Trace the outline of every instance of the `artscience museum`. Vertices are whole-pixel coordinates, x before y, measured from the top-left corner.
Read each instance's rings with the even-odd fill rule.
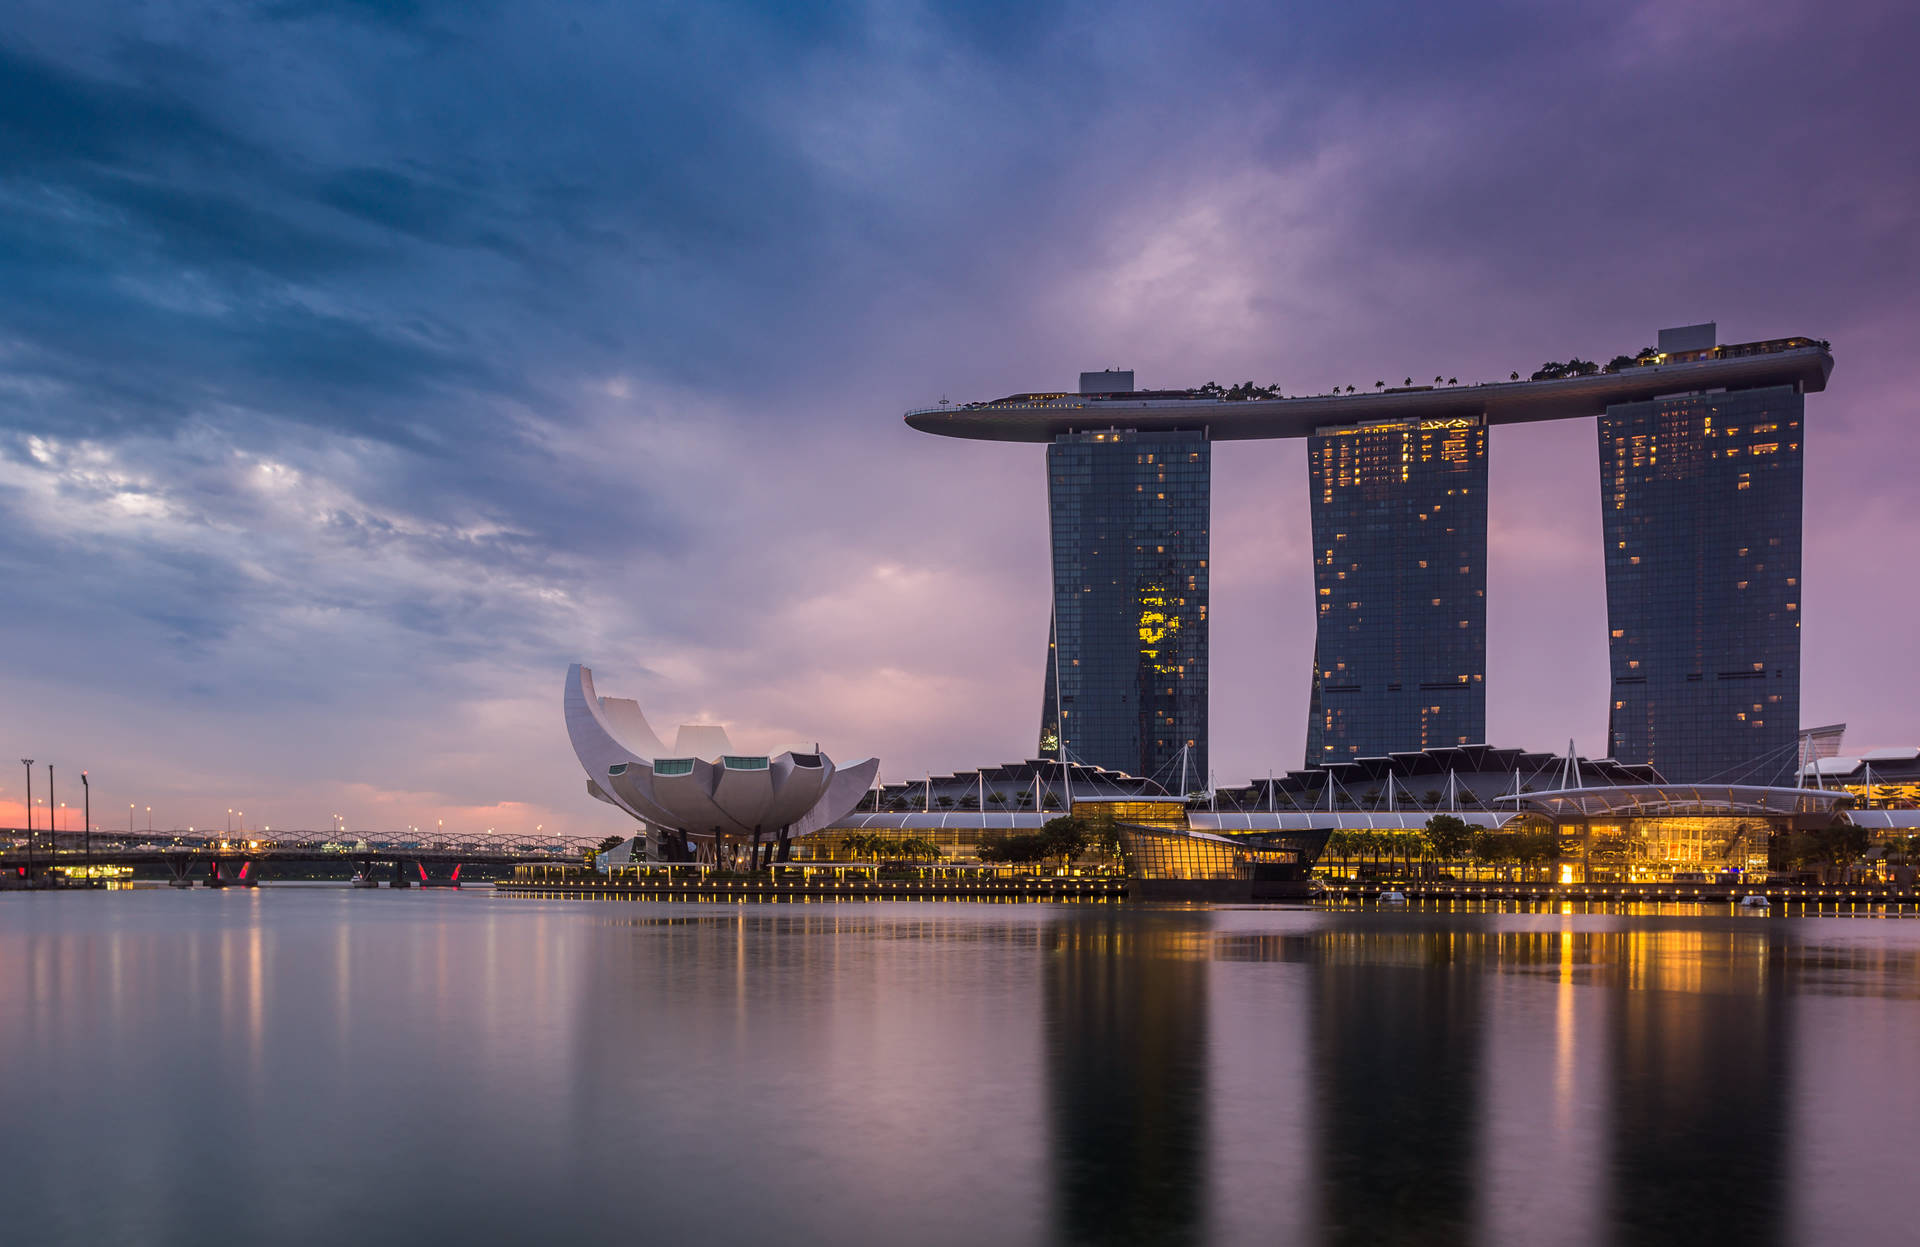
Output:
[[[564,697],[565,720],[571,744],[588,777],[588,794],[620,809],[645,825],[628,852],[645,859],[757,867],[791,857],[793,840],[832,826],[858,806],[877,777],[878,759],[868,758],[842,768],[823,752],[788,751],[775,755],[734,754],[724,729],[710,725],[682,726],[670,751],[653,732],[636,701],[598,696],[590,669],[576,663],[569,668]]]

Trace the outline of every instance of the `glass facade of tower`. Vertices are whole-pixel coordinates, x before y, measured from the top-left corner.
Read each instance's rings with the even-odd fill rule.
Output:
[[[1041,754],[1056,757],[1062,740],[1069,760],[1159,779],[1171,791],[1179,785],[1184,762],[1188,788],[1198,790],[1207,780],[1210,445],[1202,431],[1137,432],[1123,429],[1062,434],[1048,448],[1048,472],[1054,604],[1040,738]]]
[[[1485,741],[1487,490],[1487,430],[1481,418],[1394,420],[1321,428],[1308,446],[1317,625],[1306,756],[1307,765]]]
[[[1653,764],[1669,781],[1792,782],[1799,713],[1799,653],[1804,397],[1790,386],[1683,396],[1611,406],[1598,422],[1612,684],[1608,751],[1620,762]]]

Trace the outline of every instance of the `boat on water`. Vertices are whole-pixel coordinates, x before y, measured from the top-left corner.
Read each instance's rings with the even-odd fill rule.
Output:
[[[363,872],[355,872],[350,881],[350,886],[356,888],[379,888],[378,880]]]
[[[1770,908],[1770,900],[1763,894],[1748,894],[1738,902],[1739,908],[1752,909],[1763,909]]]
[[[1404,892],[1397,890],[1388,890],[1380,893],[1378,897],[1378,903],[1385,905],[1403,905],[1408,903],[1408,899]]]

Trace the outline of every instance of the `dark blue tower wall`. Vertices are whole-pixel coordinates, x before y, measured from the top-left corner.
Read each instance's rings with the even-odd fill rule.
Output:
[[[1043,754],[1056,755],[1059,732],[1070,760],[1160,779],[1171,790],[1181,782],[1183,748],[1188,787],[1198,790],[1207,780],[1210,443],[1200,431],[1135,432],[1123,429],[1062,434],[1048,448],[1048,473],[1054,609],[1040,741]]]
[[[1307,765],[1485,741],[1485,692],[1488,445],[1486,424],[1476,416],[1382,421],[1320,429],[1308,442],[1309,480],[1317,629],[1306,751]]]
[[[1682,396],[1610,406],[1598,422],[1612,688],[1608,752],[1620,762],[1653,764],[1669,781],[1784,781],[1793,771],[1799,714],[1804,396],[1791,386]]]

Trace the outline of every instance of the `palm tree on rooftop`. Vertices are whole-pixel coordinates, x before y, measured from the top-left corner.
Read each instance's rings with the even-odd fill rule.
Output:
[[[1510,374],[1510,379],[1515,381],[1519,380],[1519,374],[1515,371]]]
[[[1458,383],[1457,378],[1449,377],[1446,383],[1450,386],[1457,385]]]
[[[1410,375],[1403,380],[1403,385],[1408,386],[1412,386],[1412,381]]]
[[[1377,380],[1375,384],[1377,390],[1383,390],[1385,386],[1385,382],[1383,381]]]
[[[1442,383],[1442,378],[1438,374],[1434,379],[1434,384],[1438,385]]]

